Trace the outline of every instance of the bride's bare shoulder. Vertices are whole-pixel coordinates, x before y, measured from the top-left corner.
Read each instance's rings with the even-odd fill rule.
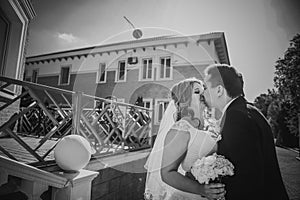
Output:
[[[187,145],[189,140],[190,140],[190,126],[185,120],[181,119],[173,124],[173,125],[168,132],[166,136],[165,143],[165,145],[172,141],[172,144],[177,145],[182,145],[186,146]]]
[[[172,125],[172,129],[174,129],[182,131],[186,131],[188,132],[191,127],[191,126],[190,122],[188,118],[183,118],[179,120],[180,121],[175,122],[173,126]]]

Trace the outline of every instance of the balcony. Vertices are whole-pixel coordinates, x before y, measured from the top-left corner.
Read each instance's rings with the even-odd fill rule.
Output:
[[[20,109],[10,119],[0,126],[0,131],[7,136],[0,139],[0,167],[1,179],[0,196],[2,187],[15,188],[22,192],[30,199],[73,199],[79,195],[84,199],[100,199],[113,197],[119,199],[126,197],[139,199],[142,195],[145,176],[143,166],[152,144],[152,119],[153,111],[139,106],[118,102],[111,98],[107,99],[87,95],[83,93],[64,90],[38,84],[21,81],[0,76],[0,93],[6,93],[10,87],[22,87],[22,92],[0,105],[0,113],[15,103],[20,102]],[[57,143],[66,135],[77,134],[86,137],[94,151],[90,162],[85,168],[74,174],[66,173],[56,165],[54,158],[54,150]],[[130,179],[134,178],[134,184]],[[84,181],[88,183],[82,185]]]

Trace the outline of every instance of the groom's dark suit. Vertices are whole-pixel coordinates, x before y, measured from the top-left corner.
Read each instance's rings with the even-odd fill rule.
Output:
[[[222,119],[221,124],[222,132],[221,130],[222,138],[218,144],[218,154],[223,155],[231,161],[235,167],[235,176],[223,178],[226,186],[226,200],[253,200],[259,199],[286,200],[288,197],[282,179],[275,150],[275,146],[271,129],[267,121],[259,111],[253,106],[246,102],[246,100],[242,97],[238,97],[228,107]]]

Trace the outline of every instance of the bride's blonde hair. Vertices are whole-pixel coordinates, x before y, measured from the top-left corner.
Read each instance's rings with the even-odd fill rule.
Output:
[[[191,78],[185,79],[175,84],[171,89],[171,98],[173,99],[177,109],[177,115],[175,121],[177,121],[186,116],[191,116],[189,117],[194,118],[194,111],[188,107],[191,105],[193,91],[193,87],[195,83],[200,83],[198,84],[203,85],[202,81],[193,77],[194,78]],[[202,93],[205,90],[203,89]]]

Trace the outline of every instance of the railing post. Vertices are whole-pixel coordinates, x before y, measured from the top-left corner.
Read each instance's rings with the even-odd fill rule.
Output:
[[[37,180],[30,180],[22,179],[22,181],[20,189],[23,192],[27,195],[29,200],[38,200],[42,199],[39,197],[43,194],[42,193],[48,190],[48,185],[42,183]]]
[[[73,134],[79,134],[80,132],[80,121],[82,109],[82,99],[83,93],[79,91],[77,92],[75,92],[72,97],[73,117],[74,115],[72,123],[73,129]]]
[[[70,184],[69,183],[67,187],[61,188],[57,188],[53,187],[52,192],[52,200],[90,200],[91,198],[92,186],[92,182],[95,177],[98,176],[99,172],[96,172],[82,169],[78,171],[80,172],[74,173],[64,173],[62,176],[66,178]]]

